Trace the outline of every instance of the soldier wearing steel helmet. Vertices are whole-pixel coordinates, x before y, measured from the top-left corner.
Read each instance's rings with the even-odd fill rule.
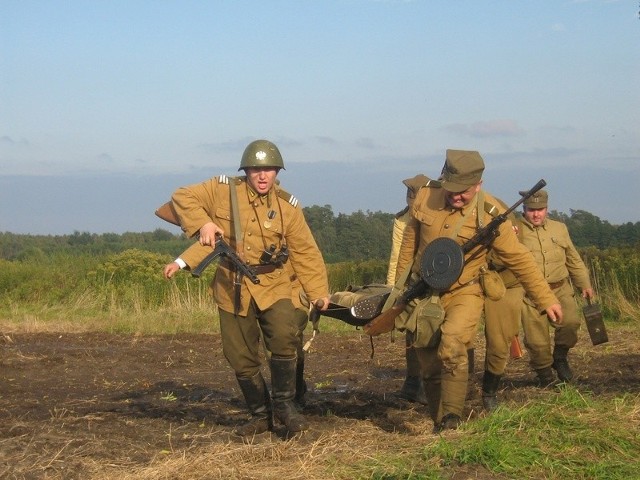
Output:
[[[245,277],[240,278],[230,262],[221,261],[212,282],[213,295],[219,311],[223,353],[233,369],[251,415],[247,423],[234,430],[241,436],[251,436],[273,429],[273,416],[292,433],[306,430],[309,424],[294,402],[296,391],[296,371],[300,364],[301,312],[300,289],[315,304],[327,309],[329,302],[327,273],[322,256],[305,220],[297,199],[277,185],[276,177],[285,164],[276,145],[266,140],[256,140],[246,147],[239,167],[246,175],[236,177],[218,176],[197,184],[180,188],[173,193],[172,202],[183,229],[188,236],[198,236],[199,242],[187,250],[175,261],[165,267],[164,274],[168,279],[181,268],[195,268],[210,250],[219,235],[235,248],[242,259],[257,270],[260,283],[254,284]],[[262,375],[259,346],[261,336],[268,351],[271,374],[271,396]]]
[[[434,432],[457,428],[461,421],[468,381],[468,350],[473,344],[484,303],[484,295],[478,280],[483,268],[487,268],[487,249],[475,250],[466,253],[460,277],[445,291],[431,292],[430,301],[442,306],[443,320],[439,328],[440,338],[436,345],[416,349],[426,389],[434,389],[440,396],[439,402],[433,406],[429,397],[429,409],[434,419]],[[477,151],[447,150],[445,163],[439,182],[419,190],[411,209],[411,217],[405,229],[396,272],[401,272],[413,263],[412,274],[408,283],[416,282],[419,278],[422,253],[431,242],[442,237],[450,238],[460,245],[473,238],[478,229],[487,224],[501,211],[495,198],[481,189],[484,161]],[[532,255],[519,241],[508,219],[498,227],[499,234],[492,242],[489,247],[516,276],[539,308],[546,311],[550,320],[561,321],[562,311],[558,301],[536,265]]]

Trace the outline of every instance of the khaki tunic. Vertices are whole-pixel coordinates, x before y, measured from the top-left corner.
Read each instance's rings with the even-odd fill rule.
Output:
[[[588,270],[572,242],[566,227],[563,223],[548,219],[538,228],[524,219],[521,224],[520,235],[522,243],[532,252],[537,263],[545,278],[550,284],[554,284],[554,292],[560,301],[563,312],[563,323],[558,326],[551,324],[554,329],[554,345],[571,348],[577,343],[579,329],[581,321],[576,304],[574,286],[580,290],[591,288]],[[531,299],[527,297],[523,305],[522,316],[522,323],[525,336],[525,345],[528,351],[532,368],[537,370],[551,366],[553,362],[548,320],[545,314],[541,314],[532,304]]]
[[[259,276],[260,284],[254,284],[245,276],[242,282],[239,315],[247,315],[250,301],[254,300],[259,311],[265,310],[280,299],[296,299],[296,278],[310,299],[328,297],[328,281],[324,261],[296,199],[276,185],[266,195],[259,195],[248,186],[245,177],[237,177],[233,180],[225,176],[212,178],[202,183],[178,189],[171,198],[182,227],[189,236],[194,236],[204,224],[212,221],[224,230],[224,238],[230,245],[235,246],[234,229],[231,221],[230,182],[235,180],[243,244],[243,250],[239,253],[249,265],[258,265],[262,252],[273,244],[277,251],[286,244],[289,252],[288,266]],[[221,262],[212,282],[214,299],[220,309],[230,312],[234,312],[234,273],[227,262]],[[207,253],[201,249],[187,250],[182,258],[189,267],[195,267]]]
[[[478,210],[474,201],[458,211],[447,206],[443,188],[426,187],[419,190],[411,211],[412,217],[407,224],[398,260],[397,272],[401,272],[416,258],[412,270],[418,275],[423,251],[429,243],[440,237],[453,237],[460,246],[473,237],[478,229]],[[542,276],[529,250],[521,243],[513,230],[511,222],[507,220],[498,228],[499,234],[493,242],[491,248],[506,266],[513,272],[540,310],[544,310],[558,301]],[[484,251],[469,261],[470,254],[466,254],[464,268],[457,282],[452,286],[450,290],[462,289],[480,294],[481,290],[478,284],[462,287],[473,280],[478,279],[481,268],[487,265],[487,252]],[[494,218],[482,208],[480,218],[482,226],[487,224]],[[485,201],[493,205],[500,203],[492,196],[484,192]],[[462,221],[457,236],[453,233]],[[478,199],[478,193],[473,200]]]
[[[441,415],[453,414],[462,415],[468,380],[468,363],[467,350],[472,346],[484,305],[484,297],[477,281],[481,268],[487,265],[487,252],[483,251],[474,258],[470,258],[471,252],[465,256],[465,264],[461,276],[449,291],[440,293],[440,297],[445,313],[437,359],[442,362],[441,379]],[[439,237],[452,237],[460,246],[473,237],[479,226],[488,224],[494,217],[484,211],[484,205],[477,209],[479,192],[465,208],[459,210],[449,207],[446,202],[445,191],[441,188],[435,186],[420,188],[411,210],[412,216],[406,227],[396,272],[401,272],[416,258],[413,267],[414,274],[418,275],[422,253],[428,244]],[[541,310],[558,302],[538,269],[530,252],[521,244],[512,228],[511,222],[507,220],[499,228],[499,234],[490,247],[518,278]],[[437,376],[437,369],[432,364],[436,357],[426,349],[416,349],[425,381],[433,384],[428,375]],[[500,204],[493,196],[483,191],[484,201],[494,205]]]

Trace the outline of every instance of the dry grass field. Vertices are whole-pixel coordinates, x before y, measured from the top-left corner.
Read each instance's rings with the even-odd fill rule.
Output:
[[[430,478],[473,479],[513,478],[494,474],[481,465],[441,465],[438,459],[422,455],[424,447],[438,441],[425,407],[404,401],[395,396],[404,378],[404,340],[398,335],[394,342],[389,335],[375,339],[373,356],[369,337],[356,330],[352,333],[319,333],[307,358],[307,376],[310,389],[306,411],[311,427],[309,431],[290,439],[283,430],[263,434],[245,443],[230,432],[247,414],[233,375],[222,354],[219,335],[202,335],[131,336],[100,333],[4,332],[0,337],[0,479],[277,479]],[[571,358],[577,377],[576,387],[601,398],[640,393],[640,335],[634,331],[611,330],[609,343],[594,347],[584,332]],[[540,401],[558,393],[537,388],[525,357],[510,364],[500,399],[511,406]],[[482,377],[483,341],[479,338],[466,412],[470,421],[483,416],[479,392]],[[394,463],[402,464],[403,475],[386,474]],[[466,434],[464,430],[444,434],[452,438]],[[440,473],[429,477],[432,468]]]

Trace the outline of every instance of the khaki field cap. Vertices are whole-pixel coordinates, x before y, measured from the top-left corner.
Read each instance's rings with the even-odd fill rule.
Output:
[[[403,180],[402,182],[412,193],[414,197],[420,188],[425,185],[429,181],[428,177],[422,174],[419,174],[414,177]]]
[[[446,152],[446,160],[442,172],[441,179],[442,188],[450,192],[462,192],[477,184],[481,181],[483,171],[485,166],[482,158],[477,151],[453,150],[448,149]]]
[[[539,190],[526,200],[525,199],[524,206],[532,209],[538,209],[547,208],[548,204],[548,193],[544,190]],[[519,194],[522,195],[526,194],[528,192],[520,191]]]

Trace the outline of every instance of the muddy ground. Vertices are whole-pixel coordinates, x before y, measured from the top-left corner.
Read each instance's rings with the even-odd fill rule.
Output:
[[[130,336],[95,333],[4,333],[0,339],[0,478],[96,478],[96,472],[115,471],[152,464],[162,453],[188,451],[217,444],[233,445],[239,441],[231,432],[234,426],[246,419],[246,411],[233,375],[222,354],[219,335]],[[394,396],[404,379],[404,340],[398,335],[393,343],[388,335],[374,339],[375,353],[372,359],[370,338],[354,329],[353,333],[334,334],[322,333],[317,337],[307,358],[308,402],[305,412],[312,428],[295,441],[312,443],[327,431],[339,435],[347,419],[353,429],[360,422],[368,422],[381,431],[414,435],[410,426],[425,422],[426,407],[409,403]],[[609,343],[594,347],[584,332],[571,358],[580,388],[607,396],[640,392],[639,355],[640,334],[611,330]],[[504,400],[526,401],[542,393],[536,387],[525,357],[510,364],[501,396]],[[479,336],[467,407],[469,418],[479,414],[483,351]],[[260,442],[284,441],[287,433],[277,430]]]

